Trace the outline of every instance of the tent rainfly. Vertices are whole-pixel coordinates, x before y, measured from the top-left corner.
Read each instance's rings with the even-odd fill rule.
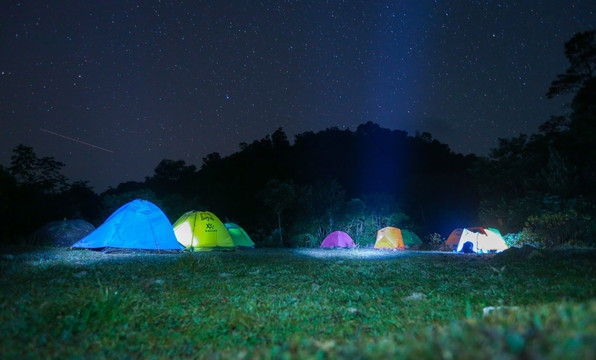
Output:
[[[188,249],[202,251],[232,249],[236,248],[230,234],[224,225],[216,215],[208,211],[189,211],[181,216],[173,225],[174,232],[179,243]]]
[[[73,248],[99,249],[104,248],[157,250],[182,250],[182,246],[177,242],[170,222],[161,209],[149,201],[137,199],[124,205],[114,212],[105,222],[84,238],[72,245]]]
[[[501,252],[509,248],[500,233],[497,229],[491,228],[473,227],[471,228],[461,228],[453,230],[446,242],[447,245],[450,245],[455,248],[457,252],[470,251],[478,253]]]
[[[334,248],[338,247],[345,248],[351,248],[355,247],[355,244],[351,237],[346,233],[342,231],[334,231],[326,236],[322,243],[321,242],[320,248]]]
[[[243,248],[247,249],[250,248],[254,248],[255,244],[243,228],[233,223],[224,223],[225,228],[227,229],[230,235],[235,246],[241,249]]]
[[[422,244],[422,240],[413,232],[408,230],[404,230],[402,229],[401,231],[404,244],[407,246],[411,246],[418,245]]]
[[[400,229],[393,227],[387,227],[382,229],[377,232],[377,237],[374,248],[377,249],[399,249],[401,250],[405,249],[405,245],[403,239],[402,233]]]

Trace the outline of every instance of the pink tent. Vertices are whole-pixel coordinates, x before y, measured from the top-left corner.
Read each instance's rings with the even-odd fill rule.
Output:
[[[320,246],[322,248],[331,248],[336,247],[351,248],[356,246],[350,236],[344,232],[340,231],[336,231],[329,234],[324,240]]]

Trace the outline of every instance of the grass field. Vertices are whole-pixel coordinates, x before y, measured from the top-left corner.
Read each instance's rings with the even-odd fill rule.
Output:
[[[411,358],[473,359],[486,358],[515,358],[596,359],[596,250],[564,249],[530,254],[510,251],[497,255],[478,255],[405,251],[291,249],[260,249],[249,251],[171,254],[105,254],[98,252],[44,248],[4,250],[0,262],[0,358]]]

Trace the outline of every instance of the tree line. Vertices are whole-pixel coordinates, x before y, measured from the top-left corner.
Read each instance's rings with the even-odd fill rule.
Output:
[[[30,233],[49,221],[67,218],[83,218],[98,226],[119,206],[136,198],[148,199],[161,207],[172,222],[188,210],[210,210],[223,219],[236,222],[247,230],[259,246],[307,246],[317,244],[326,233],[336,230],[346,230],[362,244],[373,241],[377,228],[390,225],[409,229],[429,239],[448,235],[453,228],[478,225],[496,227],[504,232],[522,234],[519,241],[547,237],[549,242],[560,243],[582,239],[589,242],[596,232],[592,219],[596,213],[596,163],[594,159],[596,122],[596,51],[595,30],[577,34],[564,45],[570,67],[554,81],[547,93],[548,98],[573,93],[569,114],[551,117],[541,125],[537,134],[504,139],[485,157],[457,154],[426,132],[410,136],[405,131],[384,129],[371,121],[360,125],[354,130],[332,127],[322,131],[297,134],[292,144],[281,128],[259,140],[240,144],[240,150],[226,157],[214,152],[204,157],[200,169],[181,160],[163,159],[144,181],[123,183],[97,195],[86,181],[69,183],[61,173],[64,164],[50,157],[38,158],[31,147],[20,145],[13,150],[10,166],[0,166],[0,181],[2,242],[26,242]]]

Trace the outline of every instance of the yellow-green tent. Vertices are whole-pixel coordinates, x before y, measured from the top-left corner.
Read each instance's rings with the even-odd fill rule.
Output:
[[[221,221],[212,213],[208,211],[201,212],[199,211],[190,211],[181,216],[173,225],[174,232],[179,243],[189,249],[201,251],[219,249],[234,249],[235,246],[230,234]]]
[[[233,223],[225,223],[224,225],[230,234],[235,245],[240,248],[254,248],[255,244],[243,228]]]

